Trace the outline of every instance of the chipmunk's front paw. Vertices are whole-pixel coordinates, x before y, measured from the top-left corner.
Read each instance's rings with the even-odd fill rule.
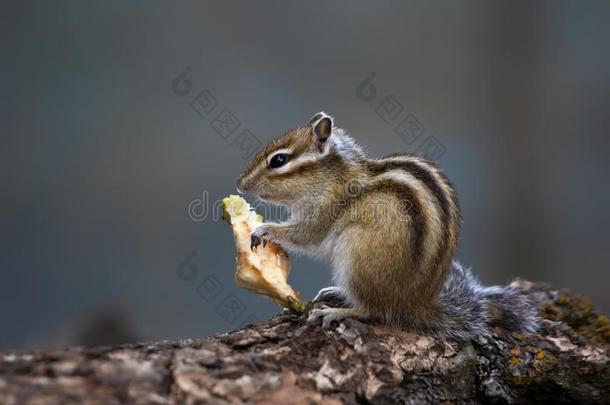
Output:
[[[351,308],[333,308],[323,305],[319,307],[312,309],[309,314],[307,321],[307,323],[312,323],[316,321],[321,318],[322,320],[322,329],[329,329],[333,321],[340,321],[352,317],[357,317],[358,314]]]
[[[263,248],[266,246],[268,239],[269,233],[268,228],[264,225],[259,225],[251,234],[251,250],[256,249],[262,242]]]
[[[332,307],[343,307],[345,308],[350,306],[347,299],[347,296],[344,289],[340,287],[334,286],[330,286],[321,289],[312,300],[313,303],[320,303],[322,302],[328,304]]]

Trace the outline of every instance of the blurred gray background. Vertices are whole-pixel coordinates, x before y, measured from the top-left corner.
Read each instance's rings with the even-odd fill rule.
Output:
[[[516,276],[548,282],[588,295],[601,310],[610,310],[610,191],[607,183],[610,171],[610,4],[606,2],[458,2],[188,2],[28,2],[4,3],[0,15],[0,274],[0,350],[206,336],[271,316],[279,309],[265,298],[237,289],[233,284],[234,248],[229,226],[212,218],[212,202],[235,191],[235,180],[246,163],[242,131],[247,130],[264,144],[285,130],[305,123],[314,112],[326,110],[376,156],[402,151],[415,152],[424,139],[433,139],[443,152],[435,157],[457,186],[465,218],[458,258],[473,269],[485,283],[506,283]],[[307,299],[329,282],[329,265],[295,257],[290,282]],[[411,114],[426,129],[416,142],[406,141],[394,132],[397,123]],[[234,134],[218,134],[212,122],[226,107],[241,124]],[[387,123],[378,109],[390,96],[403,107],[399,116]],[[191,102],[205,98],[216,102],[213,112],[198,114]],[[374,72],[374,99],[359,94],[359,85]],[[190,66],[186,77],[175,79]]]

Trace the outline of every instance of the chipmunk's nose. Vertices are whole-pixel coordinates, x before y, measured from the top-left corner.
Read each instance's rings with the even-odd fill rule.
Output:
[[[254,180],[253,179],[251,175],[242,176],[244,175],[240,176],[237,182],[237,190],[241,193],[249,193],[253,192],[256,187],[258,183]]]
[[[237,189],[238,193],[243,194],[245,191],[244,186],[243,182],[244,183],[242,178],[239,178],[237,182]]]

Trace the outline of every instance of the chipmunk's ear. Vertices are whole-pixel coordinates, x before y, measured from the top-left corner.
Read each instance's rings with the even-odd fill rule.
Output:
[[[322,143],[325,142],[332,133],[332,131],[334,124],[333,118],[327,114],[323,112],[319,112],[313,116],[310,120],[310,125],[318,141]]]

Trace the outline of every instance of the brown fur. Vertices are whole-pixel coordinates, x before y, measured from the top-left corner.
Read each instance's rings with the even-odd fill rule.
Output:
[[[450,187],[440,176],[415,158],[407,156],[395,156],[383,159],[362,158],[354,161],[344,161],[336,149],[315,159],[301,164],[290,171],[278,173],[271,169],[261,171],[255,180],[259,188],[258,194],[282,199],[297,192],[303,199],[313,195],[319,196],[317,218],[307,224],[294,224],[289,228],[276,226],[274,235],[281,244],[283,238],[292,247],[299,247],[304,241],[306,245],[321,241],[332,228],[340,229],[344,246],[335,246],[338,250],[347,249],[350,263],[350,288],[357,303],[368,313],[388,319],[400,318],[406,307],[413,311],[432,306],[448,270],[457,242],[459,212],[451,196],[447,195],[445,188]],[[311,127],[301,127],[289,131],[266,147],[252,162],[242,176],[246,177],[279,150],[291,148],[293,160],[304,154],[315,152],[325,145],[318,143]],[[428,231],[428,225],[433,219],[442,223],[442,233],[432,260],[425,269],[423,259],[426,254],[424,241]],[[408,172],[418,181],[414,186],[378,177],[393,170]],[[424,192],[437,205],[440,218],[432,218],[432,210],[423,204]],[[361,188],[355,196],[344,186],[351,181],[357,182]],[[381,215],[370,207],[380,206],[392,215]],[[405,217],[396,218],[399,213]],[[247,184],[239,184],[246,189]]]
[[[487,297],[501,298],[504,290],[488,289],[479,286],[468,271],[451,265],[457,247],[461,218],[457,197],[452,185],[436,165],[419,157],[408,155],[394,155],[379,159],[368,159],[357,144],[341,130],[332,127],[332,118],[323,113],[314,115],[309,127],[300,127],[288,132],[270,144],[254,158],[239,180],[238,187],[275,203],[288,206],[293,212],[292,220],[282,223],[266,223],[253,233],[253,237],[265,237],[290,248],[332,260],[336,280],[345,291],[345,297],[355,308],[353,313],[378,318],[388,323],[446,333],[453,336],[464,337],[485,330],[488,317]],[[290,160],[281,168],[266,167],[272,156],[280,150],[290,150]],[[528,308],[513,291],[509,293],[511,301]],[[328,312],[336,318],[351,312]],[[315,124],[321,122],[326,125],[319,129]],[[313,209],[304,209],[310,202]],[[329,135],[327,123],[333,128]],[[460,311],[465,315],[452,316]]]

